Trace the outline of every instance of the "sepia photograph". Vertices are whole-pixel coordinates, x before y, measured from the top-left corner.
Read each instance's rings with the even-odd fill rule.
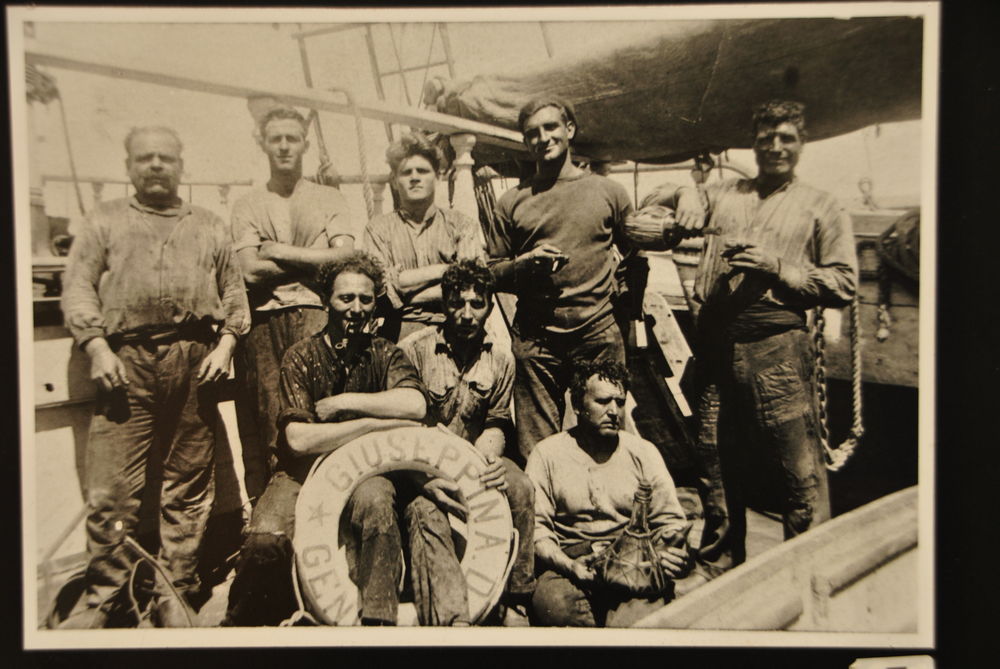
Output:
[[[934,351],[939,3],[867,2],[617,7],[358,9],[7,7],[20,394],[23,644],[26,649],[311,646],[642,646],[934,648]]]

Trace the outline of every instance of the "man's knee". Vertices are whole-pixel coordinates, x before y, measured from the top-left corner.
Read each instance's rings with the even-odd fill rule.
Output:
[[[360,484],[350,498],[351,512],[351,522],[353,527],[373,531],[383,531],[396,523],[395,499],[396,495],[395,487],[389,480],[382,477],[373,477]]]
[[[282,533],[274,533],[252,532],[245,538],[241,552],[240,564],[245,565],[249,564],[262,565],[288,560],[291,556],[293,551],[291,541],[288,536]]]
[[[585,594],[568,579],[547,571],[539,579],[532,598],[531,623],[538,626],[567,626],[596,627],[596,623],[590,603]]]
[[[525,473],[511,460],[504,458],[505,475],[507,483],[507,496],[510,507],[515,512],[519,509],[533,509],[534,503],[534,485]]]
[[[416,531],[429,529],[434,530],[439,534],[450,531],[450,525],[444,512],[440,510],[434,502],[422,496],[417,496],[407,505],[404,514],[405,520],[412,536]]]

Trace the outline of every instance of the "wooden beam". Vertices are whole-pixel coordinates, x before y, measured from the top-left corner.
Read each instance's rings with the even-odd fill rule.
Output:
[[[43,45],[36,43],[26,48],[26,63],[63,69],[217,95],[241,98],[268,96],[279,99],[287,104],[342,114],[353,114],[351,106],[344,101],[342,94],[300,87],[275,89],[257,84],[251,80],[239,81],[223,81],[174,75],[166,72],[129,66],[90,53],[49,44]],[[525,151],[520,132],[427,110],[397,107],[383,102],[366,101],[357,103],[362,117],[385,122],[402,124],[444,134],[469,133],[476,135],[477,142],[520,153]]]

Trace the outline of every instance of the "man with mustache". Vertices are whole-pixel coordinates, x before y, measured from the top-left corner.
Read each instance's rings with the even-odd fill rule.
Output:
[[[615,320],[614,309],[618,288],[615,274],[622,257],[632,254],[622,223],[631,210],[631,200],[623,186],[605,177],[588,172],[573,164],[570,145],[578,130],[573,109],[569,104],[554,98],[544,98],[528,102],[519,113],[519,127],[537,168],[534,175],[503,195],[498,202],[494,219],[486,232],[487,248],[498,289],[516,294],[518,299],[512,334],[512,348],[517,364],[514,397],[520,458],[527,458],[537,441],[560,430],[571,361],[579,359],[607,360],[625,364],[625,349],[621,330]]]
[[[510,459],[503,457],[507,435],[512,427],[510,405],[514,376],[514,361],[511,352],[495,345],[485,326],[493,306],[494,280],[490,271],[481,261],[464,260],[447,267],[442,277],[441,288],[446,320],[443,325],[429,326],[402,340],[399,345],[416,367],[427,389],[429,401],[427,423],[443,425],[457,435],[473,444],[489,461],[489,470],[484,476],[488,486],[494,485],[505,492],[519,536],[518,554],[502,601],[508,607],[526,606],[535,585],[533,550],[533,486],[522,470]]]
[[[830,502],[812,378],[815,357],[805,312],[814,307],[840,307],[850,304],[857,287],[857,258],[851,217],[833,196],[801,182],[794,173],[805,142],[804,106],[796,101],[772,101],[757,107],[753,117],[753,146],[759,171],[754,179],[732,179],[708,184],[705,191],[712,224],[722,234],[706,237],[692,296],[698,309],[694,347],[703,391],[699,400],[701,487],[706,523],[698,553],[698,573],[703,580],[716,576],[746,560],[745,492],[752,470],[757,480],[763,470],[772,489],[779,492],[786,540],[830,518]],[[644,207],[660,205],[676,213],[677,226],[691,230],[701,229],[706,219],[705,204],[694,189],[665,183],[643,201]],[[750,467],[753,459],[768,463],[770,468]]]
[[[614,592],[604,585],[593,567],[593,558],[622,532],[630,519],[635,494],[641,479],[652,486],[648,523],[665,576],[672,578],[682,574],[689,558],[681,543],[687,524],[671,477],[656,446],[640,437],[621,431],[627,387],[627,373],[621,364],[605,361],[578,363],[572,372],[571,400],[578,419],[577,426],[539,441],[528,458],[526,472],[535,485],[535,555],[541,572],[532,602],[532,624],[549,626],[623,626],[664,605],[669,593],[645,599]]]
[[[98,387],[97,407],[90,426],[85,463],[88,559],[84,607],[62,623],[65,628],[104,627],[128,578],[135,556],[125,547],[124,538],[134,534],[147,481],[147,461],[157,457],[163,470],[160,516],[161,555],[176,589],[195,606],[202,595],[197,563],[214,497],[214,436],[218,382],[225,378],[237,339],[248,331],[250,319],[245,290],[225,223],[209,211],[182,201],[177,194],[183,168],[181,140],[173,129],[162,127],[134,128],[125,139],[127,171],[136,195],[96,205],[74,239],[67,263],[62,304],[67,328],[90,359],[91,377]],[[161,597],[157,612],[160,625],[174,625],[181,611]]]
[[[485,256],[478,222],[456,210],[438,207],[434,203],[437,180],[443,161],[441,151],[421,134],[411,133],[390,145],[386,152],[391,174],[390,186],[397,204],[393,212],[374,216],[365,229],[365,248],[383,263],[387,273],[386,294],[392,307],[381,333],[396,342],[429,325],[441,325],[445,319],[442,303],[440,280],[448,264],[461,260],[481,258]]]
[[[257,142],[269,161],[270,177],[264,188],[250,192],[235,203],[231,216],[233,243],[247,285],[252,314],[252,326],[236,357],[236,373],[245,394],[238,395],[241,414],[250,416],[253,429],[241,429],[248,494],[255,500],[259,497],[275,463],[276,430],[279,390],[278,380],[281,360],[288,347],[305,337],[323,329],[326,319],[323,302],[313,283],[317,269],[354,249],[354,232],[346,199],[337,189],[303,178],[303,158],[310,145],[307,135],[308,121],[294,108],[278,106],[264,114],[256,128]]]
[[[276,625],[295,611],[291,569],[295,503],[304,480],[317,457],[370,432],[420,424],[426,413],[424,385],[401,349],[385,339],[371,334],[376,295],[384,289],[383,270],[372,256],[357,250],[322,269],[317,285],[326,287],[329,312],[327,327],[292,346],[283,359],[280,382],[282,407],[278,415],[279,465],[253,515],[233,582],[225,625]],[[411,547],[420,541],[411,565],[418,615],[421,624],[455,625],[469,622],[466,584],[456,555],[447,518],[439,508],[461,510],[453,497],[458,485],[443,479],[418,482],[389,473],[364,480],[353,493],[344,512],[344,533],[351,578],[359,590],[362,624],[391,625],[397,621],[398,585],[403,571],[399,514],[405,518]],[[430,591],[420,590],[428,582]]]

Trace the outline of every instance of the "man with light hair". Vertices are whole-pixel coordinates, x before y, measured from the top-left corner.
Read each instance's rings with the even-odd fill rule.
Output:
[[[350,252],[355,247],[351,219],[346,199],[337,189],[317,184],[303,177],[303,157],[309,147],[307,121],[297,110],[279,105],[266,112],[258,121],[257,142],[269,160],[270,178],[263,188],[253,191],[234,203],[231,217],[233,244],[246,282],[252,314],[252,326],[236,359],[239,384],[246,394],[237,398],[242,406],[246,397],[249,411],[240,410],[241,415],[252,415],[253,430],[241,429],[248,480],[248,494],[255,498],[261,493],[275,464],[276,419],[278,410],[278,378],[282,356],[292,344],[324,328],[326,317],[323,303],[313,283],[317,268]],[[254,454],[253,449],[259,441],[266,452]]]
[[[160,500],[160,551],[174,586],[183,596],[196,602],[201,593],[197,563],[214,497],[213,462],[218,382],[226,376],[237,338],[248,332],[250,319],[245,289],[225,222],[209,211],[182,201],[177,194],[183,167],[181,142],[175,131],[162,126],[132,129],[125,141],[127,170],[136,195],[95,205],[73,242],[67,263],[62,304],[67,328],[90,359],[90,376],[97,386],[97,407],[90,426],[85,463],[88,560],[84,604],[62,624],[68,628],[103,627],[118,604],[136,557],[125,541],[134,534],[147,482],[147,464],[152,457],[162,463],[163,479]],[[173,600],[161,597],[157,612],[160,625],[173,625],[181,614]]]

